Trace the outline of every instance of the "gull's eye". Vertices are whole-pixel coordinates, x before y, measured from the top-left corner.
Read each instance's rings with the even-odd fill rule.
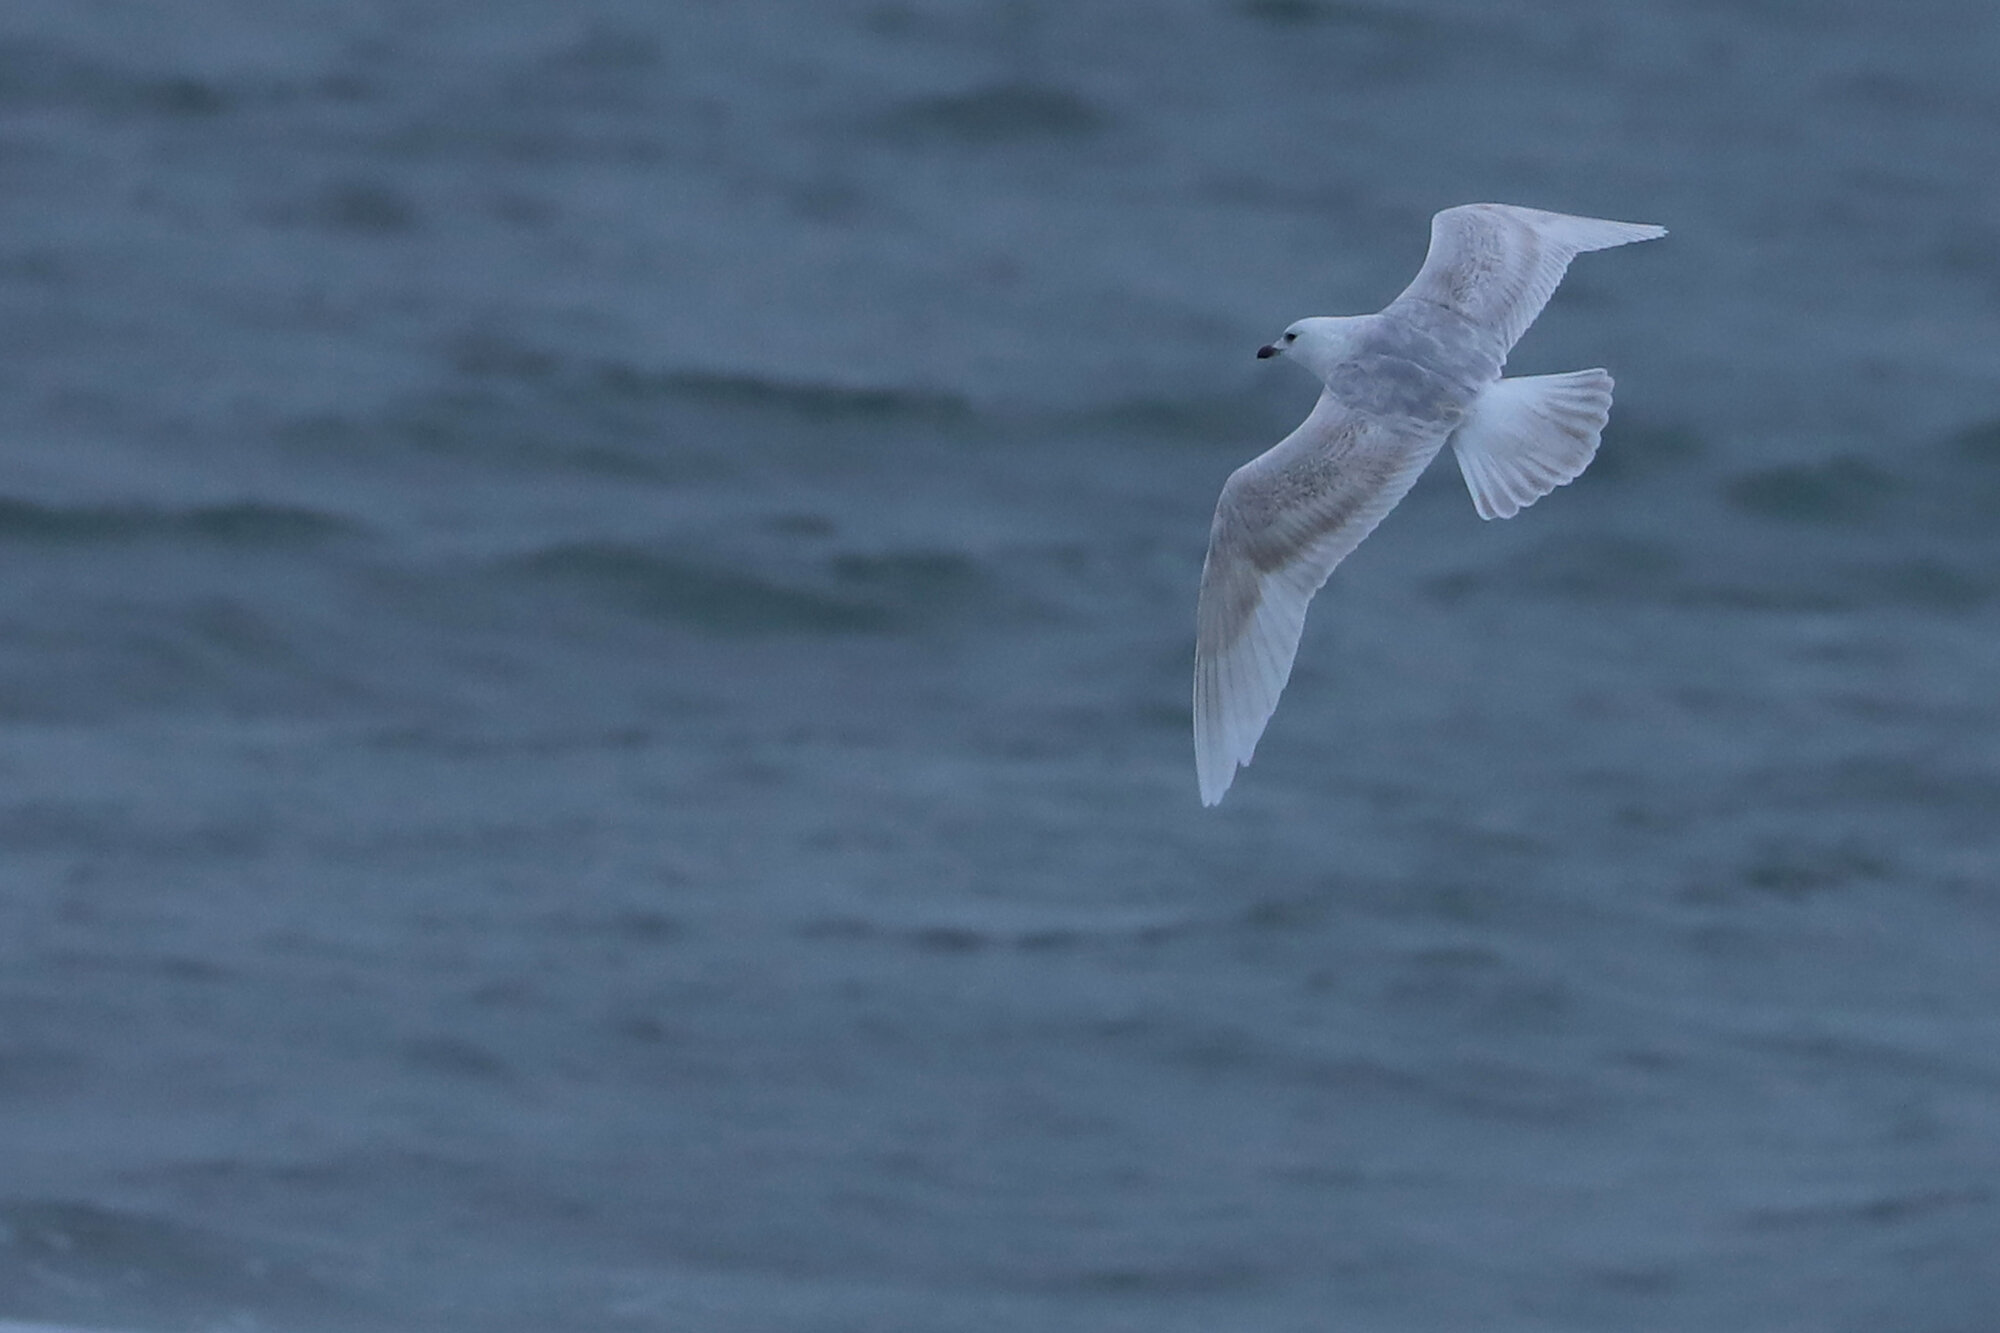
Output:
[[[1287,343],[1291,343],[1295,341],[1298,335],[1295,331],[1287,331],[1283,336],[1283,341]]]

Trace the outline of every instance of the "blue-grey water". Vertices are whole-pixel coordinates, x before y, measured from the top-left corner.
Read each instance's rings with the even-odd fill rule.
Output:
[[[1692,1330],[1972,1333],[2000,1327],[2000,12],[1987,0],[1676,0],[1586,7],[1551,0],[757,1],[7,0],[0,46],[0,1318],[138,1329],[698,1332]],[[1443,462],[1328,585],[1270,736],[1218,811],[1198,808],[1187,719],[1194,587],[1220,481],[1304,415],[1315,386],[1251,352],[1297,316],[1376,309],[1415,272],[1435,208],[1486,198],[1668,225],[1667,241],[1584,257],[1511,363],[1518,374],[1608,365],[1620,388],[1593,470],[1512,522],[1483,524]]]

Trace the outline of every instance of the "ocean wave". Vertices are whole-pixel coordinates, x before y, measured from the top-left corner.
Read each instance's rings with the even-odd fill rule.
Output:
[[[142,73],[94,59],[53,43],[19,38],[0,42],[0,107],[84,106],[100,112],[135,116],[208,117],[230,110],[239,99],[230,90],[205,78],[189,74]]]
[[[337,1298],[304,1264],[251,1248],[219,1233],[146,1214],[72,1200],[32,1199],[0,1202],[0,1291],[6,1291],[9,1316],[140,1326],[217,1327],[236,1323],[244,1309],[301,1314],[327,1308]]]
[[[1944,615],[1970,613],[1990,605],[2000,593],[2000,581],[1983,552],[1943,544],[1919,553],[1904,541],[1818,542],[1762,552],[1754,542],[1709,549],[1647,537],[1605,533],[1574,533],[1547,538],[1488,568],[1459,570],[1427,580],[1428,594],[1446,604],[1521,590],[1589,602],[1632,601],[1690,609],[1824,613],[1877,609]]]
[[[1050,423],[1061,428],[1090,433],[1104,432],[1139,436],[1162,442],[1187,443],[1221,449],[1268,446],[1293,428],[1297,421],[1286,419],[1291,407],[1267,394],[1226,393],[1197,396],[1148,396],[1126,397],[1088,407]]]
[[[964,552],[923,548],[867,552],[843,552],[777,566],[729,566],[716,557],[621,542],[577,542],[558,545],[498,562],[493,571],[504,578],[557,584],[624,610],[720,634],[792,633],[837,635],[910,633],[1040,614],[1046,609],[1025,591],[1006,586],[986,561]]]
[[[0,540],[58,543],[109,543],[147,541],[178,541],[226,545],[267,546],[311,543],[358,533],[361,525],[347,518],[311,508],[254,501],[242,501],[171,508],[135,504],[62,506],[15,498],[0,498]]]
[[[1819,523],[1844,523],[1877,517],[1887,509],[1898,488],[1897,479],[1867,459],[1843,456],[1806,464],[1758,470],[1739,475],[1726,482],[1725,494],[1737,508],[1760,517]]]
[[[582,542],[561,545],[503,562],[504,574],[557,582],[645,615],[722,633],[793,632],[829,634],[883,632],[894,628],[896,619],[888,606],[835,585],[783,581],[753,572],[729,568],[636,545],[611,542]]]
[[[592,378],[597,389],[604,394],[637,399],[663,395],[723,406],[765,409],[818,421],[848,418],[955,419],[972,415],[969,403],[957,394],[901,387],[852,385],[783,379],[743,373],[686,370],[650,371],[616,361],[599,364]]]
[[[1113,118],[1097,104],[1068,89],[1039,82],[1016,80],[987,85],[961,92],[921,96],[901,103],[878,122],[889,137],[908,140],[929,140],[966,145],[986,145],[1035,140],[1074,139],[1098,135],[1110,125]]]

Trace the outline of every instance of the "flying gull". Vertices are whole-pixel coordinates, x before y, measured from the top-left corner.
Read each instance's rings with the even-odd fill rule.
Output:
[[[1285,439],[1229,476],[1218,501],[1200,586],[1193,699],[1196,766],[1203,805],[1219,803],[1240,766],[1248,765],[1291,672],[1309,602],[1337,566],[1405,495],[1426,465],[1449,440],[1481,518],[1510,517],[1582,472],[1595,454],[1612,399],[1613,378],[1602,368],[1553,375],[1501,378],[1506,355],[1545,305],[1576,254],[1662,237],[1665,228],[1492,204],[1471,204],[1436,213],[1427,257],[1410,287],[1376,315],[1302,318],[1256,355],[1295,359],[1322,381],[1325,389],[1307,419]]]

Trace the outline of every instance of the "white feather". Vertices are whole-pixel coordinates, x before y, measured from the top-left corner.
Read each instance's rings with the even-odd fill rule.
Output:
[[[1612,400],[1613,378],[1601,368],[1556,375],[1498,379],[1478,394],[1450,441],[1478,513],[1485,519],[1510,517],[1581,474],[1596,454]]]

